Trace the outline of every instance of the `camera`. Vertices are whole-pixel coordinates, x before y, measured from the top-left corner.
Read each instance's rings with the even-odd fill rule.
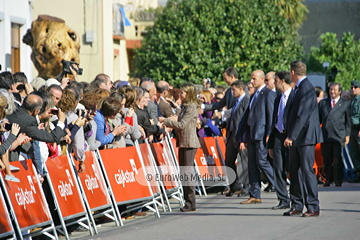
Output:
[[[8,131],[10,131],[12,127],[12,123],[8,123],[4,125],[4,129]]]
[[[50,113],[54,115],[58,115],[59,110],[57,109],[51,109]]]
[[[78,75],[82,75],[83,71],[83,69],[81,68],[77,68],[79,69],[74,68],[70,65],[75,64],[78,66],[79,66],[79,64],[73,61],[68,61],[63,59],[61,62],[63,65],[63,72],[67,74],[72,74],[71,69],[75,70],[76,71]]]
[[[85,111],[80,109],[77,109],[76,111],[76,115],[77,115],[83,118],[85,117]]]
[[[20,91],[23,90],[25,90],[25,85],[23,84],[21,84],[17,86],[16,89]]]

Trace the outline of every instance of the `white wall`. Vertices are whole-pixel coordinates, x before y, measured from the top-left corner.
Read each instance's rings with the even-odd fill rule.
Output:
[[[32,63],[30,59],[31,49],[26,45],[22,41],[22,36],[26,34],[27,29],[31,27],[31,6],[27,0],[0,0],[0,63],[2,66],[2,71],[11,71],[11,62],[6,63],[6,55],[11,56],[11,23],[15,23],[21,25],[20,32],[20,71],[24,72],[28,77],[31,81],[32,73]]]

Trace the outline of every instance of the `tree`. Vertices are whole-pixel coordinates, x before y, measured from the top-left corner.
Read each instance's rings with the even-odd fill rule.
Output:
[[[336,34],[328,32],[320,36],[321,43],[320,47],[312,47],[311,52],[308,57],[316,60],[320,63],[327,62],[331,63],[328,69],[327,75],[331,74],[330,71],[336,69],[338,71],[335,77],[334,81],[340,83],[344,89],[350,89],[350,82],[355,79],[360,79],[360,73],[358,69],[360,65],[360,60],[359,56],[360,48],[360,41],[355,41],[353,34],[349,33],[345,33],[343,37],[339,41]]]
[[[290,23],[289,19],[281,16],[279,7],[271,1],[255,0],[203,0],[199,1],[187,0],[170,0],[163,10],[162,14],[158,15],[153,27],[148,28],[148,32],[143,41],[141,48],[137,49],[134,60],[136,73],[151,77],[157,80],[165,80],[176,85],[186,82],[201,83],[201,78],[210,78],[216,82],[222,81],[222,73],[228,67],[235,67],[243,80],[249,80],[251,72],[256,69],[261,69],[265,71],[289,70],[289,63],[293,60],[301,58],[303,51],[302,47],[299,43],[299,39],[296,27]]]
[[[304,20],[305,20],[308,12],[307,6],[302,3],[306,0],[274,0],[275,4],[279,7],[280,11],[280,15],[284,16],[285,18],[289,19],[290,23],[296,27],[299,28]]]

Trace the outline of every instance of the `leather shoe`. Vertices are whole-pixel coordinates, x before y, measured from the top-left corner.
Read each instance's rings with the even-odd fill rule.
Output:
[[[319,215],[319,211],[313,211],[309,210],[303,214],[302,213],[302,217],[318,217]]]
[[[222,195],[226,195],[231,192],[230,188],[227,189],[221,192]]]
[[[227,192],[226,197],[230,197],[234,195],[235,193],[237,195],[241,193],[243,191],[241,190],[242,189],[233,191],[231,190],[228,194]]]
[[[250,199],[240,202],[240,204],[257,204],[262,202],[261,199],[257,199],[252,197],[248,198]]]
[[[185,212],[196,211],[196,208],[190,208],[187,206],[180,208],[181,213],[182,212]]]
[[[286,212],[283,213],[283,216],[289,216],[298,215],[302,214],[302,211],[296,210],[291,208],[291,209]]]
[[[290,205],[287,205],[280,203],[276,206],[272,207],[273,210],[284,209],[290,208]]]
[[[329,187],[330,186],[330,182],[328,181],[324,181],[326,182],[322,185],[325,187]]]
[[[342,185],[342,183],[335,183],[336,188],[337,187],[341,187]]]

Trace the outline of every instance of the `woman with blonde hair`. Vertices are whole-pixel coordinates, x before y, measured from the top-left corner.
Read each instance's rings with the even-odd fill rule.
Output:
[[[164,120],[162,118],[161,120],[165,126],[175,129],[176,133],[177,147],[179,147],[179,157],[182,179],[186,179],[183,183],[184,196],[186,204],[180,210],[183,212],[194,211],[196,210],[195,193],[195,182],[192,176],[194,176],[194,158],[197,150],[200,146],[196,131],[196,127],[198,116],[198,110],[200,107],[200,103],[197,97],[196,87],[190,83],[186,83],[181,86],[180,95],[182,102],[181,110],[178,116],[170,117]]]

